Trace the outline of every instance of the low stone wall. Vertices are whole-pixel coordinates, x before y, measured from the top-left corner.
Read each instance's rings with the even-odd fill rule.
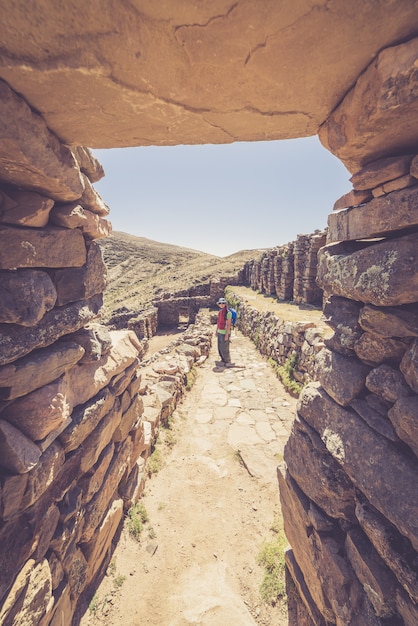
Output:
[[[260,353],[271,358],[279,365],[284,365],[289,358],[295,356],[295,364],[293,372],[293,377],[298,383],[305,384],[316,379],[316,356],[324,346],[324,329],[318,327],[311,321],[292,322],[280,318],[271,312],[262,312],[244,302],[242,298],[233,292],[230,287],[227,291],[228,302],[237,310],[237,328],[245,335],[253,340]]]

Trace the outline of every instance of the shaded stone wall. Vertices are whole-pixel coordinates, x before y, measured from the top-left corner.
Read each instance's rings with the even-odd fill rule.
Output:
[[[255,290],[274,296],[281,300],[292,300],[296,302],[318,305],[322,304],[322,289],[316,284],[317,260],[318,251],[326,242],[326,231],[318,231],[309,235],[298,235],[296,241],[265,251],[259,259],[253,259],[245,264],[243,272],[243,282]]]
[[[109,330],[98,323],[107,274],[96,239],[109,234],[108,209],[91,185],[103,175],[102,168],[87,149],[62,146],[41,119],[6,84],[0,81],[0,117],[8,123],[0,144],[0,561],[0,623],[5,626],[24,623],[59,626],[72,623],[73,614],[79,614],[94,591],[96,582],[105,570],[125,511],[140,498],[144,485],[144,466],[162,419],[166,420],[184,391],[187,371],[208,353],[213,329],[202,321],[173,347],[174,355],[160,364],[141,362],[143,348],[134,330]],[[143,334],[152,332],[156,312],[143,319]]]
[[[304,624],[317,626],[330,624],[360,626],[391,625],[415,626],[418,622],[418,419],[418,219],[418,147],[407,143],[407,127],[414,106],[416,111],[418,40],[384,51],[363,75],[325,125],[322,138],[348,163],[350,150],[363,148],[362,165],[353,171],[353,190],[335,203],[335,211],[329,216],[327,244],[319,251],[318,282],[326,297],[324,312],[334,333],[316,357],[316,382],[308,383],[299,398],[297,416],[278,472],[285,531],[291,545],[285,558],[292,581],[288,591],[293,594],[289,625],[300,626],[296,597],[304,604]],[[374,133],[379,129],[379,153],[374,153]],[[393,152],[384,153],[384,131]],[[395,136],[400,142],[393,150]]]

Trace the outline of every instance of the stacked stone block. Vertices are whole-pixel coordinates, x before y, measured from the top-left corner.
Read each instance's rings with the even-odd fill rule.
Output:
[[[243,282],[253,289],[269,295],[274,295],[281,300],[287,300],[309,304],[318,305],[322,303],[322,291],[316,282],[317,258],[318,250],[326,243],[326,231],[316,231],[311,235],[299,235],[296,241],[264,251],[260,259],[253,259],[245,264],[243,274]]]
[[[318,251],[326,242],[326,232],[317,231],[311,235],[299,235],[294,244],[294,275],[293,300],[298,303],[307,303],[315,305],[322,305],[322,291],[316,282],[316,278],[318,261]]]
[[[244,300],[231,289],[227,292],[236,307],[238,312],[237,324],[240,331],[254,341],[260,353],[271,358],[279,365],[284,365],[289,358],[296,354],[295,366],[293,377],[297,382],[304,384],[316,380],[316,355],[324,348],[324,327],[319,327],[310,321],[292,322],[278,317],[270,312],[262,312],[244,302]]]
[[[291,545],[285,559],[295,587],[305,609],[304,625],[376,626],[380,625],[413,626],[418,623],[418,497],[418,432],[416,419],[418,404],[418,218],[418,158],[407,142],[407,125],[412,110],[416,110],[418,39],[386,51],[367,69],[325,126],[329,145],[335,145],[335,152],[356,168],[352,177],[353,191],[337,201],[328,221],[328,243],[319,251],[318,282],[326,297],[324,312],[334,333],[316,359],[316,381],[306,385],[299,398],[297,416],[278,472],[285,531]],[[385,146],[384,130],[393,152],[373,153],[374,145]],[[379,128],[377,139],[367,128]],[[295,617],[289,626],[301,626]],[[367,108],[360,95],[367,97]]]
[[[179,399],[186,383],[185,374],[195,361],[206,357],[212,330],[193,331],[175,348],[177,356],[171,363],[169,387],[166,374],[154,369],[147,383],[147,369],[139,366],[142,347],[134,330],[108,330],[98,322],[107,272],[96,240],[109,234],[108,209],[91,185],[103,175],[102,167],[87,149],[62,146],[38,115],[4,83],[0,80],[0,290],[0,560],[0,623],[6,626],[25,623],[43,626],[69,624],[93,593],[95,584],[106,568],[124,513],[140,496],[144,486],[144,466],[160,421],[166,418]]]

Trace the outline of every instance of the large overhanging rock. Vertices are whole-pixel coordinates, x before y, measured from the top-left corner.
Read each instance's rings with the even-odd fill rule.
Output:
[[[418,84],[417,62],[418,56],[418,38],[411,41],[382,51],[374,62],[369,66],[337,109],[330,117],[320,131],[320,139],[328,149],[341,159],[349,170],[355,172],[368,163],[388,155],[407,153],[415,150],[418,138],[416,121],[418,113],[418,101],[416,96]]]
[[[132,0],[128,3],[116,3],[111,0],[74,0],[70,3],[39,0],[36,5],[8,2],[2,13],[0,76],[44,118],[48,126],[65,143],[99,148],[157,144],[164,145],[281,139],[313,135],[381,50],[416,35],[418,22],[415,3],[409,0],[372,2],[337,0],[333,2],[305,0],[282,2],[270,0],[232,2],[228,0],[156,2],[152,0]]]

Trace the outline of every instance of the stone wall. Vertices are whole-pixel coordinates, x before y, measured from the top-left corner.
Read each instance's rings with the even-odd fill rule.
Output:
[[[108,209],[91,185],[104,174],[99,164],[85,148],[69,149],[60,143],[43,122],[6,84],[0,81],[0,107],[2,119],[8,119],[9,137],[1,144],[0,177],[0,537],[0,623],[5,626],[25,623],[59,626],[72,623],[73,615],[80,613],[106,567],[126,509],[140,497],[144,484],[144,467],[162,420],[166,420],[184,391],[187,371],[208,354],[213,329],[201,319],[161,361],[141,362],[143,348],[134,330],[109,330],[98,323],[107,274],[96,239],[109,234]],[[154,332],[155,312],[143,319],[143,335]]]
[[[337,155],[349,161],[350,148],[358,154],[361,140],[363,149],[361,167],[353,171],[353,191],[337,201],[328,222],[328,242],[319,252],[318,282],[326,297],[324,312],[334,333],[316,359],[316,381],[306,385],[299,398],[297,416],[278,472],[285,531],[291,545],[285,558],[293,583],[288,586],[293,599],[289,625],[300,626],[295,600],[298,595],[304,607],[303,625],[320,626],[330,624],[357,626],[393,625],[416,626],[418,622],[418,429],[417,425],[418,393],[418,146],[409,145],[407,127],[411,109],[416,104],[418,40],[384,51],[367,70],[325,125],[323,134]],[[379,152],[374,153],[374,133],[379,129]],[[384,153],[384,131],[393,150]],[[393,149],[394,137],[399,136],[399,144]]]
[[[320,327],[311,321],[302,321],[294,322],[280,318],[272,312],[263,312],[245,303],[244,299],[234,293],[233,288],[228,288],[227,293],[228,301],[237,311],[237,328],[245,335],[252,339],[260,353],[274,360],[277,365],[283,366],[290,357],[294,357],[294,364],[292,374],[293,379],[299,383],[304,384],[316,380],[316,356],[324,346],[324,327]]]
[[[322,305],[322,291],[316,282],[317,260],[318,250],[326,243],[326,232],[317,230],[311,235],[298,235],[296,241],[288,244],[270,249],[264,252],[260,259],[253,259],[245,264],[243,272],[243,283],[260,292],[275,296],[279,299],[317,305]]]

